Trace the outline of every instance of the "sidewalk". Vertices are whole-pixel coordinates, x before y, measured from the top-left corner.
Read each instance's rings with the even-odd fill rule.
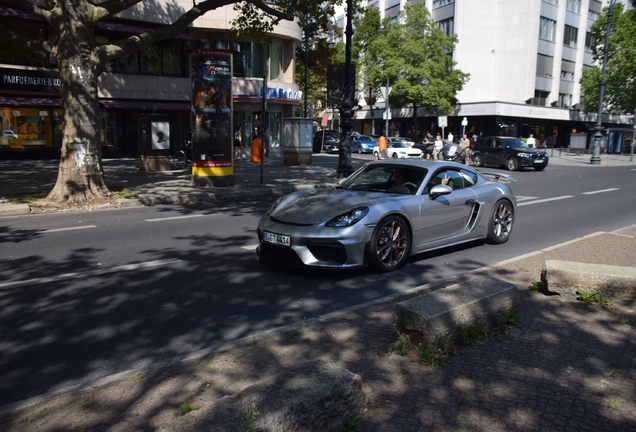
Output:
[[[22,407],[0,407],[0,431],[151,431],[174,419],[183,400],[199,408],[308,359],[324,359],[360,375],[369,403],[360,423],[365,431],[542,431],[601,431],[636,430],[636,312],[633,307],[614,305],[604,308],[528,290],[534,281],[540,280],[541,266],[549,259],[632,267],[636,261],[636,224],[614,233],[598,233],[475,271],[516,284],[522,296],[519,321],[506,331],[492,334],[475,346],[460,346],[441,368],[422,365],[415,354],[397,355],[395,303],[408,296],[383,299],[316,318],[289,327],[236,340],[214,353],[195,353],[188,359],[179,359],[168,366],[145,370],[133,370],[103,380],[92,387],[53,397],[49,395]],[[259,164],[237,163],[235,186],[217,196],[217,190],[191,192],[185,172],[157,173],[138,172],[131,161],[105,161],[109,185],[118,184],[140,193],[143,198],[160,195],[177,200],[206,196],[215,199],[232,199],[260,183]],[[279,193],[283,190],[335,183],[336,156],[319,155],[314,158],[314,165],[307,167],[284,167],[281,161],[268,161],[264,166],[266,193]],[[550,164],[582,163],[575,159],[554,157]],[[0,161],[0,184],[4,184],[5,164]],[[366,162],[354,155],[354,169]],[[415,287],[413,293],[440,286]],[[606,163],[625,164],[606,157]],[[15,166],[14,170],[24,172],[25,166]],[[0,197],[7,190],[1,186]]]

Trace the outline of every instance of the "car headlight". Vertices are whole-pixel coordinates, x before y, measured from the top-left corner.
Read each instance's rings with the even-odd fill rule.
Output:
[[[267,211],[266,215],[269,216],[273,213],[280,203],[283,200],[284,196],[280,196],[274,203],[272,203]]]
[[[368,213],[369,209],[368,207],[356,207],[327,221],[325,225],[327,227],[346,227],[351,226],[360,221]]]
[[[522,158],[531,158],[532,156],[532,154],[520,152],[519,154],[518,152],[518,156]]]

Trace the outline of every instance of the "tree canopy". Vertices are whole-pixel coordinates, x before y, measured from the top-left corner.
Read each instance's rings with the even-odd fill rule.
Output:
[[[391,103],[399,106],[414,106],[414,116],[417,108],[422,107],[432,114],[450,114],[453,110],[453,101],[457,92],[461,90],[470,76],[455,68],[456,64],[452,58],[452,53],[457,42],[457,35],[448,36],[436,24],[422,1],[418,1],[412,5],[407,4],[396,22],[388,18],[380,22],[378,11],[367,10],[367,16],[361,19],[360,42],[359,49],[366,79],[370,88],[378,88],[385,85],[388,79],[392,88],[390,97]]]
[[[603,111],[617,113],[632,112],[636,111],[636,76],[633,72],[636,68],[636,9],[625,11],[622,3],[618,2],[614,4],[608,48],[603,105]],[[585,112],[597,112],[599,103],[605,39],[606,39],[609,9],[605,8],[591,28],[594,41],[592,48],[593,56],[596,65],[585,69],[580,82],[581,84],[583,108]]]

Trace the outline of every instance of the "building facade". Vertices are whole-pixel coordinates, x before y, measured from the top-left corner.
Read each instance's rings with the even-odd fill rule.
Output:
[[[470,74],[470,79],[457,95],[458,102],[452,115],[447,117],[446,132],[452,131],[456,137],[465,132],[471,135],[504,135],[527,137],[531,134],[542,144],[551,147],[568,147],[572,133],[586,133],[596,125],[596,113],[587,114],[580,111],[581,91],[580,81],[584,67],[593,66],[591,26],[610,0],[423,0],[437,25],[448,34],[456,34],[459,40],[452,55],[457,68]],[[417,112],[418,123],[413,125],[411,109],[392,109],[389,134],[405,135],[413,131],[441,131],[436,113]],[[625,152],[631,141],[632,116],[603,116],[603,124],[612,135],[612,142],[622,143],[610,149],[614,152]],[[380,107],[372,116],[368,106],[357,112],[356,125],[363,132],[385,133],[385,122],[382,118],[384,108]],[[382,18],[389,17],[397,20],[399,11],[413,0],[368,0],[368,6],[378,8]],[[341,10],[336,18],[336,23],[343,26],[346,22],[345,11]]]
[[[190,137],[193,123],[192,108],[195,102],[192,87],[190,57],[193,46],[233,46],[232,94],[224,95],[224,104],[232,108],[233,130],[237,125],[242,127],[244,142],[249,143],[257,131],[266,130],[268,151],[280,152],[283,119],[291,117],[302,98],[294,78],[295,47],[301,42],[301,29],[296,22],[283,21],[276,27],[269,44],[255,43],[247,39],[227,39],[226,34],[237,14],[231,5],[210,12],[199,18],[182,34],[175,38],[154,44],[127,57],[114,60],[99,77],[98,92],[100,103],[100,131],[104,157],[115,156],[136,157],[139,152],[140,135],[151,119],[160,117],[169,127],[170,148],[173,153]],[[55,62],[48,55],[0,43],[0,114],[3,132],[0,142],[0,149],[24,153],[59,154],[62,136],[62,109],[58,90],[59,84]],[[192,2],[159,0],[153,3],[153,8],[144,8],[143,3],[125,11],[116,18],[99,23],[95,33],[99,41],[117,40],[172,22],[192,7]],[[53,33],[45,21],[0,2],[0,24],[24,36],[46,39]],[[263,111],[263,94],[268,96],[265,115]]]

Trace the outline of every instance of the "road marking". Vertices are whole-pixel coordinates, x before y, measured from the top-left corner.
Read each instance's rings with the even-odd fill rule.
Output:
[[[518,208],[520,206],[535,204],[553,201],[565,199],[570,198],[574,198],[574,196],[562,196],[560,197],[556,197],[552,198],[542,199],[526,202],[521,203],[517,204]]]
[[[53,229],[49,229],[40,231],[40,233],[49,233],[62,231],[81,230],[81,229],[98,228],[94,225],[88,225],[84,226],[72,227]]]
[[[537,199],[540,197],[528,196],[517,196],[517,202],[519,202],[531,200]]]
[[[584,195],[590,195],[600,193],[608,192],[613,191],[620,190],[620,188],[611,188],[607,189],[601,190],[586,192],[581,193]]]
[[[208,216],[214,216],[214,214],[194,214],[192,215],[178,216],[162,218],[149,219],[145,219],[146,222],[158,222],[174,220],[193,218]]]
[[[258,246],[258,244],[254,244],[256,245],[243,246],[242,248],[246,250],[255,250]]]
[[[82,272],[61,274],[61,275],[38,278],[21,281],[9,282],[0,284],[0,290],[15,288],[30,285],[57,282],[65,280],[75,279],[96,276],[111,273],[125,271],[132,271],[141,269],[154,267],[181,262],[183,260],[177,259],[165,259],[163,260],[158,260],[125,265],[109,268],[103,268]]]

